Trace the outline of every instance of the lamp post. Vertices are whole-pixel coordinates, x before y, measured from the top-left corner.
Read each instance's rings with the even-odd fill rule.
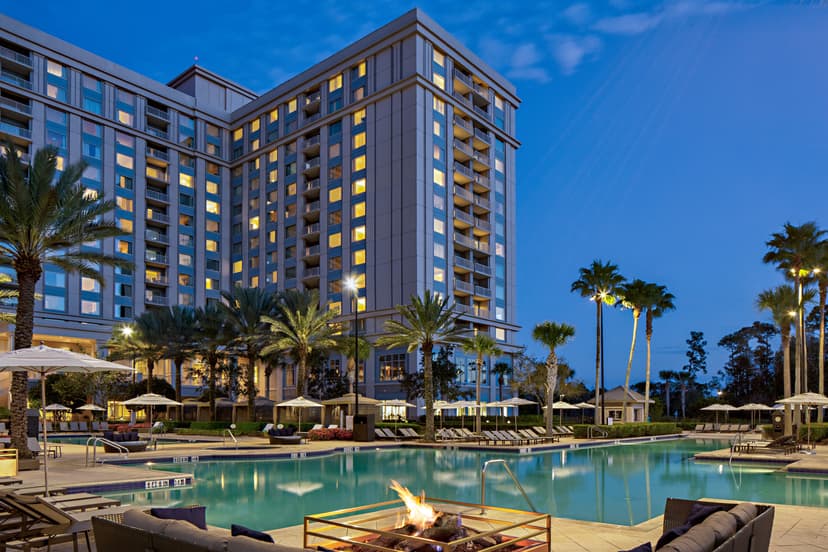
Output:
[[[354,401],[354,426],[356,423],[356,417],[358,414],[359,402],[358,398],[359,364],[359,347],[358,324],[358,285],[355,277],[348,277],[344,283],[345,287],[350,290],[353,294],[354,333],[354,379],[353,383]]]
[[[134,331],[133,327],[129,325],[125,325],[121,327],[121,332],[124,338],[129,339],[133,335]],[[134,353],[130,358],[131,362],[132,376],[132,383],[135,384],[136,380],[135,364],[134,359],[135,361]]]

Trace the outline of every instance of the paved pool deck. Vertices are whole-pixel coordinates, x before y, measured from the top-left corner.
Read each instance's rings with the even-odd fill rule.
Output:
[[[85,465],[84,445],[63,445],[63,455],[56,459],[49,459],[49,479],[51,487],[78,488],[87,489],[113,483],[143,486],[149,481],[180,478],[182,474],[147,470],[143,463],[173,458],[242,457],[271,457],[275,454],[325,454],[358,444],[343,441],[310,442],[302,445],[258,446],[267,443],[263,438],[245,437],[239,439],[239,450],[232,446],[222,447],[221,439],[208,443],[161,444],[156,451],[130,454],[130,461],[141,461],[140,465],[114,465],[107,462],[118,455],[106,454],[107,463],[93,467]],[[557,518],[552,521],[553,551],[560,552],[607,551],[626,550],[646,541],[655,542],[661,534],[662,516],[657,516],[636,526],[622,526]],[[828,550],[828,510],[823,508],[777,505],[770,550],[779,551],[809,551]],[[795,454],[785,460],[785,467],[799,466],[798,470],[828,477],[828,446],[818,446],[813,455]],[[303,529],[299,526],[270,531],[280,542],[301,546]],[[42,485],[43,474],[41,470],[19,472],[24,486]],[[724,440],[722,449],[715,452],[710,460],[721,461],[730,459],[729,440]],[[400,446],[401,442],[377,441],[369,443],[359,443],[360,448],[374,448],[388,446]],[[589,446],[592,442],[563,438],[560,446]],[[728,435],[689,434],[696,437],[729,439]],[[59,552],[71,550],[71,544],[52,547]],[[505,447],[492,447],[498,450],[509,450]],[[449,446],[465,446],[453,442]]]

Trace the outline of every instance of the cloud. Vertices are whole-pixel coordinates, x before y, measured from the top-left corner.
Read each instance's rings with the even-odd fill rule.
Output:
[[[643,11],[601,18],[592,26],[593,30],[609,34],[622,35],[637,35],[653,29],[667,21],[675,21],[698,16],[712,16],[730,13],[747,9],[750,5],[740,2],[685,0],[666,1],[651,11]]]
[[[561,12],[561,16],[570,23],[580,26],[586,24],[591,18],[591,10],[588,4],[584,3],[577,3],[570,6]]]
[[[602,44],[600,39],[591,35],[584,36],[564,35],[553,35],[549,37],[553,56],[559,65],[563,74],[568,75],[574,73],[578,66],[586,59],[592,57],[600,51]]]
[[[663,16],[659,14],[641,13],[635,13],[603,18],[597,21],[593,26],[594,30],[610,34],[633,35],[642,33],[657,27],[663,19]]]

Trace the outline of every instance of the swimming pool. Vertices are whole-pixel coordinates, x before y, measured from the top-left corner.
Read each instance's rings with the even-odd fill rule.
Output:
[[[55,436],[49,435],[48,440],[50,444],[63,444],[86,445],[88,440],[93,435],[57,435]],[[161,444],[171,443],[169,444],[180,443],[211,442],[195,439],[190,440],[163,438],[158,438],[154,439]],[[141,436],[142,438],[146,438],[146,436]]]
[[[722,441],[683,439],[639,444],[550,451],[520,455],[494,451],[396,448],[346,453],[292,460],[215,461],[187,464],[155,464],[153,469],[193,473],[196,483],[192,488],[112,495],[137,505],[206,504],[208,524],[225,527],[238,522],[264,531],[303,523],[303,515],[388,500],[397,496],[387,488],[393,478],[417,492],[424,488],[429,496],[476,503],[480,501],[479,471],[484,461],[495,458],[504,458],[540,511],[559,517],[624,525],[634,525],[661,514],[667,497],[697,498],[709,497],[825,507],[828,502],[828,479],[789,476],[773,467],[747,466],[693,462],[693,453],[722,448]],[[528,510],[527,504],[503,470],[495,466],[487,474],[487,504]]]

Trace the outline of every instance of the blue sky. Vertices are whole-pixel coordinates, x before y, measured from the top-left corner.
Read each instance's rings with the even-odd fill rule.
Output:
[[[625,276],[664,284],[676,295],[677,310],[656,322],[653,371],[681,368],[688,332],[699,329],[708,337],[711,369],[715,372],[726,359],[715,343],[725,334],[764,316],[753,307],[757,293],[780,282],[779,274],[761,263],[766,238],[786,221],[799,223],[813,219],[825,227],[828,164],[828,9],[815,6],[697,0],[652,2],[630,0],[509,2],[458,2],[431,0],[422,3],[360,0],[350,2],[237,0],[229,11],[227,2],[81,2],[73,9],[66,3],[33,0],[3,4],[4,13],[165,83],[198,58],[201,65],[261,93],[415,6],[419,6],[516,85],[523,102],[518,113],[518,137],[523,144],[518,155],[518,320],[525,328],[519,337],[531,354],[544,354],[530,339],[531,326],[542,320],[564,321],[577,327],[576,339],[560,351],[590,387],[593,383],[594,313],[592,305],[568,291],[580,268],[596,258],[615,261]],[[607,385],[622,384],[631,330],[631,313],[618,310],[605,317]],[[638,348],[632,381],[643,379],[644,346]]]

